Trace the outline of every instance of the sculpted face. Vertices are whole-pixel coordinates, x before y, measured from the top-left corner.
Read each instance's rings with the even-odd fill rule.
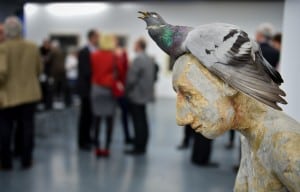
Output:
[[[184,126],[185,125],[190,125],[197,132],[199,132],[207,138],[215,138],[231,128],[232,128],[234,115],[234,109],[229,96],[236,94],[236,91],[226,85],[214,76],[193,57],[184,55],[177,60],[174,66],[173,75],[173,87],[177,94],[177,124]]]

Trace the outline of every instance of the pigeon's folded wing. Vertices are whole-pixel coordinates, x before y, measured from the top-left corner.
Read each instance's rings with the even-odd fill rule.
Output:
[[[228,29],[228,27],[224,28],[222,33],[221,27],[219,27],[214,34],[212,29],[208,35],[206,31],[197,30],[190,32],[185,42],[186,49],[188,50],[204,64],[209,70],[234,88],[276,109],[282,110],[277,104],[278,103],[286,104],[287,102],[280,96],[285,96],[285,93],[278,87],[278,83],[272,80],[274,77],[270,74],[274,69],[269,74],[267,66],[263,61],[263,57],[262,57],[252,49],[252,43],[245,32],[235,28]]]
[[[249,64],[239,67],[231,65],[225,65],[221,63],[215,63],[209,70],[230,85],[236,89],[276,109],[281,110],[281,108],[276,104],[279,103],[286,104],[287,102],[280,95],[284,96],[285,94],[278,86],[278,85],[271,81],[269,77],[265,73],[261,67]]]
[[[258,47],[257,51],[255,53],[256,62],[261,63],[264,67],[264,69],[266,72],[272,79],[276,84],[281,85],[279,84],[283,83],[283,80],[279,72],[266,60],[263,56],[260,48]],[[258,46],[257,44],[256,46]]]

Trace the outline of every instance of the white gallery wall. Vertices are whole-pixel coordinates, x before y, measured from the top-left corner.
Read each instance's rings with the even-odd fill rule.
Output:
[[[287,95],[286,99],[288,100],[288,105],[284,106],[284,111],[300,122],[300,83],[300,61],[299,56],[300,34],[300,24],[299,20],[300,16],[300,0],[286,0],[284,11],[283,30],[283,38],[281,66],[281,73],[285,82],[282,87],[286,91]]]
[[[155,57],[160,65],[160,69],[159,80],[156,86],[156,95],[159,97],[175,97],[171,84],[171,74],[167,72],[167,57],[148,37],[145,27],[145,23],[141,20],[137,19],[137,11],[140,10],[156,11],[162,15],[167,21],[173,24],[195,26],[202,24],[213,22],[225,22],[235,24],[240,26],[252,36],[255,32],[256,27],[263,22],[268,22],[272,23],[277,31],[281,31],[282,25],[283,8],[284,2],[278,2],[274,3],[270,2],[205,2],[194,2],[190,3],[186,2],[178,3],[98,3],[87,4],[85,3],[67,4],[25,4],[26,34],[26,38],[41,44],[42,40],[51,33],[66,33],[79,34],[81,37],[81,45],[86,43],[85,35],[89,28],[96,28],[101,31],[127,35],[129,40],[128,49],[130,54],[130,58],[134,57],[132,50],[134,40],[139,37],[144,36],[148,38],[148,52]]]

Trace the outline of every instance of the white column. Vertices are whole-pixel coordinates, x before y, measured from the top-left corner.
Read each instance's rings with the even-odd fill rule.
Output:
[[[282,87],[287,93],[287,97],[288,105],[283,107],[285,112],[300,122],[300,0],[286,0],[285,3],[283,22],[283,43],[282,48],[281,69],[281,73],[285,81]]]

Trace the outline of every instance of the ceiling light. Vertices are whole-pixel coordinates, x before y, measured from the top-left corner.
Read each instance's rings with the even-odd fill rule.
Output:
[[[100,3],[51,3],[47,5],[45,7],[47,11],[51,14],[58,16],[78,16],[94,14],[100,13],[108,9],[110,4],[102,2]]]
[[[25,14],[28,16],[34,15],[38,10],[39,8],[37,4],[30,3],[26,3],[24,6]]]

